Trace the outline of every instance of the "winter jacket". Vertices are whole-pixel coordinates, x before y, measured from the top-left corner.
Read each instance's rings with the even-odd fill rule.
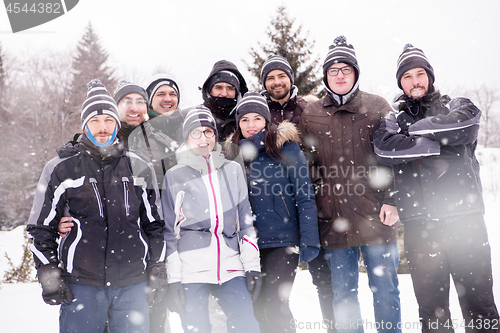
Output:
[[[215,63],[209,75],[205,81],[201,89],[204,102],[203,104],[210,109],[217,123],[218,137],[218,142],[223,142],[235,130],[236,126],[235,109],[227,110],[220,110],[211,96],[208,85],[212,76],[219,72],[224,70],[234,73],[240,82],[239,93],[235,98],[237,102],[248,90],[245,79],[234,64],[226,60],[221,60]]]
[[[394,180],[394,187],[399,215],[402,222],[425,219],[442,220],[459,217],[471,213],[484,211],[478,161],[475,156],[475,150],[481,112],[469,99],[461,98],[451,99],[447,96],[442,96],[438,91],[416,100],[404,97],[396,107],[397,111],[391,113],[384,118],[374,136],[375,148],[379,161],[384,165],[393,166]]]
[[[129,149],[134,152],[143,156],[147,161],[151,162],[155,170],[158,186],[160,190],[163,183],[163,178],[167,170],[174,166],[177,162],[175,154],[175,150],[179,148],[180,144],[183,140],[182,134],[183,118],[180,112],[176,111],[170,116],[161,115],[142,123],[133,130],[128,139],[129,144]]]
[[[145,281],[148,262],[154,263],[165,261],[165,247],[158,189],[148,185],[157,183],[151,166],[135,154],[119,149],[115,146],[110,148],[106,156],[102,157],[101,152],[83,135],[78,143],[70,142],[57,151],[59,156],[51,160],[45,167],[36,190],[34,203],[28,223],[27,231],[33,238],[32,250],[36,266],[61,263],[62,274],[65,281],[96,286],[121,287]],[[62,216],[71,216],[75,225],[69,233],[57,244],[59,222]],[[131,163],[142,166],[142,172],[133,174]]]
[[[219,144],[217,150],[206,157],[193,154],[185,145],[176,152],[179,163],[165,174],[165,184],[162,194],[163,213],[166,220],[165,233],[167,245],[167,270],[169,282],[222,284],[238,276],[244,276],[246,271],[260,271],[260,260],[246,184],[241,166],[238,163],[226,160]]]
[[[381,223],[379,217],[381,206],[385,203],[395,205],[388,188],[391,180],[390,170],[378,164],[373,147],[373,134],[379,126],[380,121],[391,109],[388,103],[381,97],[357,90],[346,104],[340,106],[329,94],[316,102],[308,104],[302,115],[299,126],[304,145],[304,152],[310,161],[311,178],[316,187],[316,200],[318,212],[320,236],[323,248],[334,249],[357,246],[378,245],[396,241],[397,237],[397,225],[388,226]]]
[[[300,118],[307,103],[303,98],[297,95],[298,90],[296,86],[292,86],[291,91],[290,97],[287,102],[282,105],[278,102],[272,100],[268,92],[264,90],[261,94],[266,97],[271,114],[271,122],[276,125],[277,125],[285,120],[287,120],[296,125],[299,125]]]
[[[278,133],[277,144],[284,159],[278,160],[269,156],[265,149],[264,143],[265,131],[263,130],[249,138],[240,141],[239,145],[242,150],[249,149],[248,144],[258,152],[254,158],[245,162],[247,181],[250,192],[250,201],[255,218],[259,249],[268,248],[294,246],[303,246],[320,247],[318,229],[317,212],[313,189],[306,160],[298,143],[300,141],[297,129],[292,123],[285,121],[278,126]]]

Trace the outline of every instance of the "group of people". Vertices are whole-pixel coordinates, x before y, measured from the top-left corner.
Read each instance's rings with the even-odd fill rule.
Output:
[[[499,318],[492,291],[491,255],[483,216],[484,210],[478,164],[474,154],[481,112],[468,98],[451,99],[434,88],[434,71],[423,51],[407,43],[398,60],[396,78],[402,93],[392,107],[383,98],[360,90],[360,69],[353,46],[341,35],[330,46],[322,67],[326,96],[307,105],[294,84],[294,72],[286,59],[274,54],[264,62],[261,73],[262,93],[249,91],[245,80],[233,62],[218,60],[201,88],[204,104],[180,111],[180,88],[172,77],[161,73],[150,80],[145,88],[127,81],[120,82],[112,97],[99,80],[91,80],[81,114],[82,132],[56,152],[58,156],[47,164],[39,181],[27,229],[33,240],[32,250],[45,303],[60,306],[60,332],[169,332],[167,310],[179,313],[184,332],[211,332],[215,313],[209,300],[215,299],[227,318],[227,332],[295,332],[289,298],[299,261],[308,264],[328,332],[363,332],[364,327],[357,294],[360,259],[362,255],[372,292],[377,332],[402,332],[397,271],[399,260],[397,220],[405,224],[405,246],[423,332],[452,332],[455,326],[449,308],[450,274],[458,291],[466,332],[498,332]]]

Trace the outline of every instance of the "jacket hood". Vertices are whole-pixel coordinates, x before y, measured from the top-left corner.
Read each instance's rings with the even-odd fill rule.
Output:
[[[208,83],[213,75],[223,70],[230,71],[236,75],[240,83],[239,91],[242,97],[248,90],[247,85],[245,80],[242,75],[237,68],[232,62],[225,60],[221,60],[216,62],[213,67],[209,75],[205,81],[202,88],[202,96],[205,102],[207,102],[209,98],[209,91],[207,91],[208,87]]]

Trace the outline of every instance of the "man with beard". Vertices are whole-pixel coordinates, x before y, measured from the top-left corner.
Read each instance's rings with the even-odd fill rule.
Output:
[[[465,332],[498,332],[499,317],[492,290],[491,251],[484,219],[484,207],[478,161],[475,156],[481,112],[469,99],[463,98],[452,99],[436,90],[434,86],[435,76],[433,68],[421,49],[407,43],[398,60],[396,77],[398,86],[404,92],[396,101],[395,110],[384,118],[374,136],[375,151],[381,164],[393,167],[395,197],[400,219],[405,225],[404,244],[415,294],[419,307],[419,314],[423,332],[453,332],[457,324],[451,317],[449,306],[450,274],[455,285],[464,320],[460,327],[465,327]]]
[[[120,127],[117,105],[99,80],[93,80],[88,85],[89,90],[85,101],[82,106],[81,120],[83,133],[76,142],[70,142],[58,150],[58,155],[46,165],[39,182],[27,227],[27,231],[33,239],[32,250],[44,301],[51,305],[61,305],[59,323],[61,332],[102,332],[108,320],[110,332],[149,332],[149,318],[148,302],[162,300],[166,288],[165,246],[158,188],[153,170],[145,160],[118,145],[116,135]],[[58,243],[58,224],[62,215],[70,216],[76,226]],[[141,174],[133,174],[131,164],[141,165]]]
[[[304,109],[307,104],[305,100],[298,95],[298,90],[294,84],[294,73],[288,61],[283,57],[276,55],[272,55],[264,63],[261,72],[261,81],[265,90],[261,93],[267,100],[271,115],[271,122],[277,125],[285,119],[297,125]]]
[[[236,105],[241,98],[248,90],[246,82],[237,68],[233,63],[226,60],[221,60],[215,63],[208,77],[201,88],[204,105],[210,109],[217,123],[218,141],[223,142],[227,136],[233,132],[236,128],[236,122],[234,109]]]

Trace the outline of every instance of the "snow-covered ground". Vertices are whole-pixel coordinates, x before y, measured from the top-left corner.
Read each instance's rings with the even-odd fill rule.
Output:
[[[58,331],[58,306],[50,306],[45,304],[41,297],[41,289],[37,283],[25,284],[0,284],[0,333],[26,333],[34,331],[38,333],[52,333]],[[493,149],[481,149],[476,153],[481,163],[481,172],[486,204],[486,219],[492,252],[492,259],[494,282],[494,293],[498,300],[500,296],[500,244],[497,240],[500,230],[499,218],[500,214],[500,149]],[[326,332],[322,319],[317,295],[308,271],[299,271],[292,290],[291,305],[296,322],[297,332],[305,333]],[[404,332],[419,332],[417,304],[414,296],[410,275],[399,275],[400,285],[403,328]],[[9,232],[0,232],[0,279],[3,280],[3,273],[7,268],[7,261],[3,253],[7,253],[17,265],[21,257],[24,227],[19,227]],[[360,281],[359,297],[363,316],[366,322],[365,332],[377,332],[373,326],[374,321],[372,301],[366,274],[361,274]],[[462,319],[456,293],[452,289],[451,298],[451,310],[453,317],[459,324]],[[174,314],[170,318],[173,333],[182,333],[178,316]],[[462,333],[464,329],[460,328],[455,332]]]

